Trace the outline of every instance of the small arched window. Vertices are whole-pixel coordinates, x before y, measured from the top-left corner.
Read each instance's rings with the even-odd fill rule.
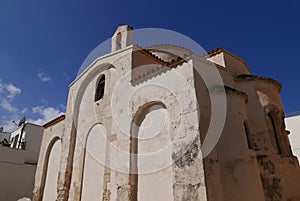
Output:
[[[119,32],[116,37],[116,50],[122,49],[121,48],[121,33]]]
[[[249,126],[247,121],[244,121],[244,128],[247,140],[248,148],[250,149],[254,149],[254,145],[252,140],[250,131]]]
[[[269,129],[271,140],[271,142],[274,148],[277,152],[278,154],[282,154],[281,139],[279,135],[278,130],[277,130],[275,121],[274,116],[270,111],[267,115],[267,120],[269,123],[269,127],[270,125]]]
[[[103,98],[104,94],[105,84],[105,75],[101,75],[100,78],[97,83],[95,97],[95,101],[97,101]]]

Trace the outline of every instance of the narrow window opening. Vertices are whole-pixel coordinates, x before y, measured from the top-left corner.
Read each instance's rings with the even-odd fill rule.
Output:
[[[96,92],[95,97],[95,101],[97,101],[103,98],[104,94],[105,84],[105,75],[102,75],[99,80],[97,84]]]
[[[116,50],[122,49],[121,48],[121,33],[119,32],[116,37]]]
[[[250,149],[254,149],[254,145],[252,140],[250,130],[247,122],[245,120],[244,124],[244,128],[246,135],[248,147]]]
[[[16,135],[14,138],[13,143],[13,148],[17,148],[17,147],[19,143],[18,144],[19,136],[20,135]]]
[[[269,114],[267,115],[271,123],[272,129],[272,133],[270,133],[274,136],[270,136],[275,138],[275,142],[278,154],[282,154],[282,152],[280,144],[280,139],[278,135],[278,134],[274,120],[274,119],[271,113],[267,113]]]

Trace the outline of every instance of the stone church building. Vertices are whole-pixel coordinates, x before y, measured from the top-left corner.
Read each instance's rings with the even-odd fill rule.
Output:
[[[172,201],[300,201],[300,171],[298,159],[292,154],[284,121],[284,112],[280,97],[281,84],[272,79],[253,75],[245,62],[241,59],[223,48],[219,48],[200,56],[196,56],[188,49],[174,45],[154,45],[145,49],[133,44],[132,28],[128,26],[119,26],[111,40],[111,52],[94,60],[70,85],[66,113],[44,125],[45,129],[36,174],[33,201],[77,201],[81,200],[88,201],[98,200],[109,201]]]

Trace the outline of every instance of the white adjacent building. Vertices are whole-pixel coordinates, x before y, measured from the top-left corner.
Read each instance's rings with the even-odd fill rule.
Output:
[[[0,132],[0,140],[2,141],[7,140],[6,146],[0,146],[0,200],[11,201],[15,201],[23,197],[27,197],[32,198],[32,194],[34,183],[34,179],[37,167],[37,164],[44,128],[41,126],[29,123],[23,123],[20,127],[11,133]],[[26,144],[25,148],[22,144]]]
[[[41,126],[30,123],[26,123],[21,125],[18,129],[12,132],[10,136],[11,148],[20,149],[22,149],[22,144],[26,144],[26,152],[27,152],[25,161],[26,163],[37,164],[40,149],[43,133],[44,128]]]
[[[286,125],[286,129],[290,131],[289,140],[290,138],[291,147],[294,155],[298,157],[299,160],[300,158],[300,112],[298,112],[291,115],[288,115],[285,120]]]

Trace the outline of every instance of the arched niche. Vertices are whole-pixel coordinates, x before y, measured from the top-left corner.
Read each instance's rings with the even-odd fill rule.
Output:
[[[129,180],[131,188],[131,196],[132,200],[136,200],[151,201],[151,200],[164,201],[173,200],[173,170],[170,162],[170,166],[162,169],[163,164],[157,164],[157,168],[155,172],[155,166],[152,162],[157,163],[150,158],[147,161],[147,155],[162,149],[170,144],[171,139],[170,130],[169,113],[165,105],[161,102],[157,101],[153,101],[140,107],[135,116],[131,127],[130,150],[131,155],[130,160],[130,176]],[[168,162],[172,161],[171,151],[167,156],[161,156],[161,163],[165,160]],[[147,171],[148,167],[152,167],[148,173]],[[140,158],[141,154],[145,156]]]
[[[291,156],[292,154],[289,141],[287,136],[285,130],[284,116],[282,111],[277,107],[275,105],[269,104],[271,105],[268,105],[264,108],[265,114],[266,125],[268,130],[271,144],[275,153],[282,156]]]
[[[41,188],[43,193],[42,196],[42,200],[45,201],[51,201],[56,200],[57,196],[57,187],[59,171],[61,155],[61,141],[58,137],[54,137],[56,138],[52,139],[48,146],[45,157],[44,170],[44,174],[42,178],[42,188]]]
[[[106,130],[104,126],[100,124],[95,124],[91,129],[88,134],[85,144],[84,163],[83,173],[82,186],[81,199],[82,201],[97,200],[102,200],[104,185],[103,187],[104,179],[105,162],[106,148]]]

